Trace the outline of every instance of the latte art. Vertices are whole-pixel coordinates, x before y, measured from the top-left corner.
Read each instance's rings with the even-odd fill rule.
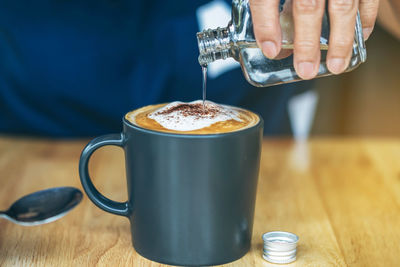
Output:
[[[250,111],[230,106],[217,104],[210,101],[206,101],[204,106],[201,100],[191,102],[187,103],[178,101],[167,104],[154,105],[144,107],[128,113],[125,119],[136,125],[144,128],[158,131],[187,134],[207,134],[231,132],[250,127],[257,124],[259,120],[258,116]]]

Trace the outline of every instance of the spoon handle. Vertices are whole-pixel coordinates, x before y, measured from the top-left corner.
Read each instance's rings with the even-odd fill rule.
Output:
[[[0,211],[0,218],[4,218],[7,219],[8,217],[6,212],[2,211]]]

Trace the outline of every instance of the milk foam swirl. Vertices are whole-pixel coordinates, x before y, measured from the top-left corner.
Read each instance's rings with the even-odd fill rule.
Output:
[[[230,120],[233,120],[241,122],[242,120],[239,116],[239,112],[231,107],[223,105],[219,105],[210,101],[206,101],[204,108],[201,100],[197,100],[189,103],[181,102],[176,101],[162,107],[148,114],[148,118],[153,119],[163,127],[170,130],[179,131],[192,131],[208,127],[218,122],[222,122]]]

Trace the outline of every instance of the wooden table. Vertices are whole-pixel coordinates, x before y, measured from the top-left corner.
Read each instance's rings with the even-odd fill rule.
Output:
[[[289,140],[264,140],[251,253],[241,259],[226,266],[272,266],[261,258],[262,245],[261,234],[273,230],[294,231],[300,238],[297,261],[289,266],[400,266],[400,139],[367,139],[317,138],[305,143],[297,144]],[[0,220],[0,266],[20,266],[24,265],[51,266],[161,266],[140,256],[132,249],[128,220],[102,211],[96,207],[85,197],[82,203],[63,219],[50,224],[33,227],[17,226],[5,220]],[[58,186],[75,186],[81,188],[78,175],[78,161],[80,153],[86,141],[59,141],[16,139],[1,137],[0,142],[0,209],[5,209],[20,196],[41,189]],[[122,202],[126,197],[123,154],[119,148],[107,147],[95,153],[90,169],[98,188],[109,197]]]

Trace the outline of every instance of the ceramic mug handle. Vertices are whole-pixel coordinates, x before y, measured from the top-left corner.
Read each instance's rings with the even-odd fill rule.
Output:
[[[124,137],[122,133],[120,134],[111,134],[98,137],[90,141],[83,150],[81,154],[79,165],[79,172],[82,185],[86,193],[91,201],[97,206],[101,209],[107,212],[114,214],[128,217],[130,213],[129,205],[128,202],[117,202],[110,199],[101,194],[95,187],[92,182],[89,173],[88,169],[88,165],[91,155],[99,148],[103,146],[110,145],[118,146],[123,148],[124,141]]]

